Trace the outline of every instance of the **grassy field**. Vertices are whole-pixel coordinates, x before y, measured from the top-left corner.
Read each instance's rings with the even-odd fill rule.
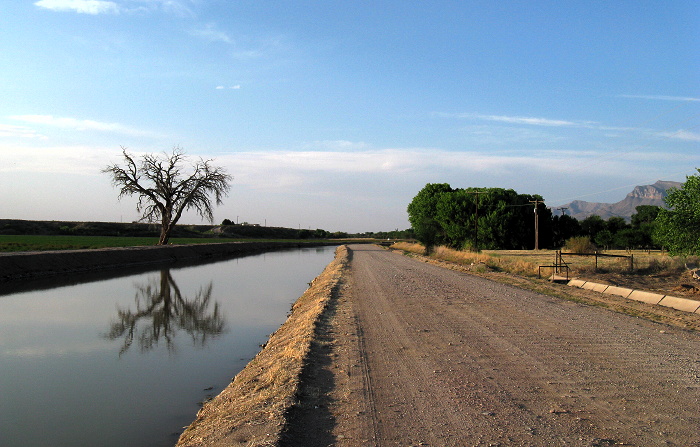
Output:
[[[101,236],[37,235],[0,235],[0,252],[35,251],[60,250],[89,249],[116,247],[144,246],[157,245],[158,237],[123,237]],[[229,242],[251,241],[251,239],[207,238],[172,238],[170,243],[175,244],[218,243]],[[296,240],[296,242],[303,242],[303,240]]]

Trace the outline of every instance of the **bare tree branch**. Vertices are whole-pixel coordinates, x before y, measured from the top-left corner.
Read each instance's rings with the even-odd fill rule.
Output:
[[[137,196],[137,211],[143,215],[140,220],[151,222],[160,221],[161,227],[160,245],[166,244],[175,225],[186,210],[194,209],[201,218],[213,222],[212,194],[216,205],[222,204],[223,197],[227,196],[232,178],[223,167],[213,166],[211,159],[205,160],[201,158],[191,166],[191,172],[187,176],[184,170],[187,159],[185,152],[179,147],[174,147],[171,153],[164,152],[157,155],[149,154],[143,155],[139,161],[123,147],[124,167],[117,164],[107,166],[102,172],[111,175],[113,185],[119,188],[119,199],[126,196]]]

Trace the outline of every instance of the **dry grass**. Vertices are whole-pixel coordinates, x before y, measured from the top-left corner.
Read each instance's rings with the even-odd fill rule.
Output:
[[[479,253],[457,250],[442,246],[438,246],[431,252],[430,257],[434,259],[450,262],[464,266],[468,266],[468,269],[480,273],[488,271],[504,271],[525,276],[536,276],[538,272],[538,263],[533,261],[531,256],[527,258],[510,257],[506,257],[494,255],[495,252],[484,251]],[[425,248],[422,244],[400,242],[392,245],[391,248],[402,250],[408,252],[422,255],[425,254]]]
[[[178,446],[256,446],[277,445],[285,420],[285,413],[295,402],[295,397],[299,387],[300,375],[314,336],[315,329],[321,315],[328,304],[348,262],[348,253],[345,245],[337,249],[335,258],[312,283],[310,288],[297,300],[288,319],[270,338],[264,349],[236,376],[231,384],[212,400],[203,406],[194,422],[187,428],[178,441]]]
[[[506,272],[529,277],[538,276],[539,266],[554,265],[556,254],[555,250],[485,250],[480,253],[456,250],[441,246],[434,249],[430,255],[434,259],[447,261],[470,267],[473,271],[482,272],[488,270]],[[611,255],[626,256],[633,256],[634,272],[640,274],[668,275],[681,273],[686,270],[686,265],[693,266],[700,266],[700,258],[696,257],[687,258],[671,257],[667,254],[657,251],[653,252],[643,251],[610,250],[602,253]],[[598,256],[597,269],[595,256],[576,256],[563,254],[563,260],[569,265],[571,275],[591,273],[596,271],[603,272],[630,273],[629,268],[630,262],[629,258]],[[425,251],[425,247],[419,243],[393,243],[392,248],[423,255]],[[547,275],[551,274],[551,270],[543,269],[542,273]]]

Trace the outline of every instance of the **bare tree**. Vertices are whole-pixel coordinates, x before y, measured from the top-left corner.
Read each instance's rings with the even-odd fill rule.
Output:
[[[151,154],[144,155],[138,160],[122,146],[125,167],[114,163],[101,171],[111,175],[113,185],[120,188],[119,200],[125,196],[138,195],[137,211],[142,213],[141,221],[155,222],[161,221],[161,232],[158,244],[163,245],[167,244],[173,229],[185,210],[193,209],[202,217],[213,223],[212,194],[216,204],[220,206],[223,197],[227,195],[230,188],[229,183],[232,178],[222,167],[212,166],[212,159],[206,160],[200,158],[197,162],[190,166],[191,170],[186,172],[187,157],[181,148],[175,146],[171,153]]]
[[[120,357],[130,348],[134,340],[138,340],[142,353],[156,347],[161,339],[165,342],[168,351],[175,351],[175,339],[180,331],[187,332],[195,347],[204,347],[209,339],[215,338],[224,333],[226,325],[225,319],[220,309],[219,303],[212,300],[213,283],[199,289],[193,299],[184,296],[171,274],[170,269],[163,269],[160,273],[160,280],[153,278],[145,284],[136,285],[135,310],[118,308],[117,319],[110,324],[110,331],[104,336],[112,341],[123,337],[124,341],[119,353]]]

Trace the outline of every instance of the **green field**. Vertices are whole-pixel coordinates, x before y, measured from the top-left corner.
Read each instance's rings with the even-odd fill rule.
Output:
[[[0,252],[33,251],[60,250],[91,249],[113,247],[123,247],[157,245],[158,237],[128,237],[106,236],[81,236],[59,235],[0,235]],[[180,244],[209,243],[251,241],[251,239],[205,238],[171,238],[171,244]]]

